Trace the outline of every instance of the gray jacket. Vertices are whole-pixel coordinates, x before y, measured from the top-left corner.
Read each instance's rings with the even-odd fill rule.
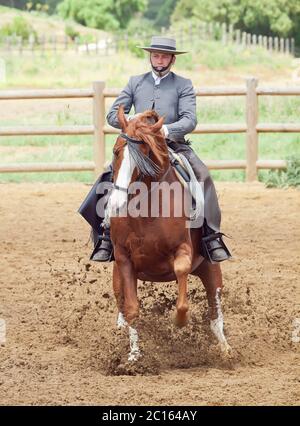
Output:
[[[117,117],[118,105],[123,104],[126,115],[130,112],[133,105],[136,113],[140,113],[153,108],[160,116],[165,116],[164,124],[166,125],[169,133],[168,138],[175,141],[183,141],[185,135],[193,131],[197,124],[196,111],[196,97],[191,80],[179,76],[171,72],[156,85],[151,72],[140,75],[131,77],[127,85],[115,101],[112,106],[107,116],[108,123],[113,127],[120,128]]]

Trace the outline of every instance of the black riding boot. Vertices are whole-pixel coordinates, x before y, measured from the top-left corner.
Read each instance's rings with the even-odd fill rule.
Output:
[[[219,262],[226,260],[232,257],[222,238],[222,232],[216,232],[208,226],[206,220],[204,220],[203,228],[202,247],[203,256],[212,263]]]
[[[91,260],[95,261],[104,262],[113,260],[113,246],[110,237],[110,229],[109,227],[105,227],[102,236],[100,236],[97,244],[92,254],[91,259]]]

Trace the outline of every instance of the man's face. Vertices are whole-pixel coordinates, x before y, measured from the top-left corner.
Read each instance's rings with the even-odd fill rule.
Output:
[[[150,58],[153,66],[159,69],[161,67],[167,67],[169,64],[171,60],[172,56],[173,56],[172,63],[173,65],[174,63],[176,58],[175,55],[173,55],[170,53],[150,52]]]

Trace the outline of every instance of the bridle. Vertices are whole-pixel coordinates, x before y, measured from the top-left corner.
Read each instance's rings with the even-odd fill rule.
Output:
[[[127,142],[133,143],[139,145],[146,143],[142,140],[140,140],[134,139],[130,137],[125,133],[120,133],[120,135],[119,136],[126,140],[127,140]],[[119,186],[114,183],[113,183],[112,187],[115,189],[128,193],[128,188],[124,188]]]
[[[142,140],[140,140],[134,139],[130,137],[125,133],[120,133],[120,135],[118,135],[129,142],[136,144],[144,144],[146,143]]]
[[[129,136],[125,133],[120,133],[119,136],[126,140],[130,153],[134,160],[140,172],[137,179],[139,181],[145,176],[150,176],[154,177],[156,175],[161,171],[160,167],[138,149],[137,149],[136,145],[141,145],[147,143],[143,140],[138,140],[133,138]],[[124,188],[117,185],[114,182],[112,186],[114,189],[128,193],[128,188]],[[163,174],[162,179],[166,175],[170,168]]]

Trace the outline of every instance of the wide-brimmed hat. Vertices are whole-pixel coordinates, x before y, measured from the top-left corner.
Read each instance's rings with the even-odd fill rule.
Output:
[[[151,39],[151,45],[149,46],[137,46],[137,47],[145,50],[151,52],[157,51],[158,52],[162,52],[174,54],[181,54],[188,53],[185,51],[177,51],[176,48],[176,41],[174,38],[170,38],[159,36],[153,36]]]

